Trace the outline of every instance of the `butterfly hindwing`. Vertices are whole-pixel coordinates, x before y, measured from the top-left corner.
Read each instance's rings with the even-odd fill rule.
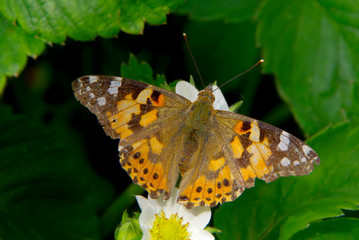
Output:
[[[236,178],[239,173],[235,170],[236,166],[230,166],[232,162],[228,161],[228,157],[218,132],[214,130],[207,133],[203,147],[199,149],[198,156],[194,155],[195,159],[196,165],[184,174],[180,186],[180,191],[178,199],[178,202],[189,208],[196,206],[209,206],[214,207],[219,203],[223,203],[228,201],[232,201],[244,191],[244,183],[242,179]],[[214,123],[213,127],[220,127]]]

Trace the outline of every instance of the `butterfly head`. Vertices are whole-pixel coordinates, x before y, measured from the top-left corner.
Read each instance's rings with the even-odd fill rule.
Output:
[[[198,99],[201,100],[208,102],[210,102],[212,105],[215,100],[215,97],[212,92],[213,92],[212,87],[213,89],[212,85],[207,86],[204,90],[203,90],[198,93]]]

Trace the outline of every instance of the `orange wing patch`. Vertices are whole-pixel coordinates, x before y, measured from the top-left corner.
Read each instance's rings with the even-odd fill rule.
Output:
[[[188,208],[191,208],[195,206],[207,206],[214,207],[219,203],[223,203],[229,201],[233,201],[236,197],[243,192],[244,188],[240,187],[233,174],[230,168],[226,163],[225,157],[221,157],[214,160],[210,160],[209,169],[203,173],[208,175],[201,175],[198,177],[193,179],[194,184],[189,184],[181,191],[177,201],[183,204]]]
[[[225,164],[225,160],[224,157],[222,157],[217,159],[211,160],[210,161],[209,170],[211,170],[215,172],[216,172],[222,168]]]
[[[119,134],[121,140],[130,136],[134,133],[132,129],[130,129],[129,122],[139,116],[140,118],[137,123],[142,127],[147,127],[151,124],[158,119],[158,109],[150,106],[151,102],[153,107],[159,107],[164,106],[165,100],[164,95],[150,89],[143,89],[138,95],[136,99],[133,99],[133,93],[129,93],[125,95],[123,100],[120,100],[117,104],[117,111],[111,112],[107,110],[106,115],[111,127],[115,132]],[[146,105],[146,109],[142,107]],[[148,100],[150,100],[150,104],[149,104]]]
[[[138,103],[143,104],[147,104],[147,99],[151,99],[150,98],[153,92],[153,90],[149,89],[145,89],[141,91],[137,97],[135,101]]]
[[[150,124],[156,120],[157,120],[158,116],[157,117],[158,109],[153,109],[152,111],[148,112],[141,116],[141,119],[139,124],[144,127],[146,127]]]
[[[259,140],[260,132],[259,127],[257,121],[253,120],[252,122],[246,121],[238,121],[234,127],[233,129],[236,133],[240,135],[244,135],[248,133],[250,133],[249,135],[249,139],[252,141],[258,142]]]
[[[158,100],[154,99],[151,98],[151,103],[152,101],[153,106],[160,107],[164,106],[165,100],[165,98],[163,94],[160,94],[157,99]]]
[[[121,139],[125,138],[133,134],[133,131],[129,129],[129,127],[127,123],[133,118],[133,115],[137,115],[141,113],[140,105],[134,101],[132,100],[121,100],[123,101],[119,101],[117,105],[117,109],[118,113],[112,115],[109,111],[105,114],[108,116],[108,121],[110,122],[111,128],[115,130],[120,136]]]
[[[232,150],[234,155],[232,156],[235,158],[241,158],[242,155],[244,151],[244,149],[238,137],[239,136],[235,136],[233,141],[230,143],[231,147]]]
[[[244,167],[240,168],[240,171],[244,181],[246,181],[251,178],[255,178],[256,176],[256,175],[252,167],[251,166],[251,165],[246,166],[248,167]]]
[[[264,142],[267,142],[266,137],[262,142],[258,143],[257,142],[253,142],[247,149],[248,153],[251,154],[250,159],[251,164],[258,178],[262,178],[265,175],[270,173],[270,172],[266,164],[266,162],[272,154],[272,152],[269,148]]]
[[[216,204],[219,203],[223,203],[228,201],[232,201],[233,187],[234,178],[229,166],[227,166],[222,169],[221,173],[217,179],[216,180],[216,187],[217,185],[216,193]]]
[[[120,155],[121,163],[122,167],[126,170],[135,183],[139,185],[145,189],[154,196],[163,191],[164,190],[168,191],[167,181],[164,179],[165,171],[164,167],[161,163],[157,163],[153,161],[149,158],[149,154],[158,154],[162,151],[163,146],[155,136],[154,136],[149,139],[143,139],[135,143],[131,146],[125,146],[120,149]]]
[[[194,184],[189,186],[181,192],[180,196],[182,196],[183,197],[179,197],[179,201],[186,202],[187,202],[189,208],[190,207],[197,206],[201,205],[201,201],[203,198],[204,193],[206,184],[206,178],[205,176],[201,176],[195,180]]]
[[[163,145],[157,138],[156,136],[152,136],[150,139],[150,143],[151,149],[153,153],[159,155],[161,152],[164,146]]]

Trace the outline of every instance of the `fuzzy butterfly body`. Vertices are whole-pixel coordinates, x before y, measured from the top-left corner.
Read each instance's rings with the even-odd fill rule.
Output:
[[[254,186],[256,177],[270,182],[281,176],[298,176],[308,174],[314,169],[314,163],[319,164],[319,159],[316,153],[307,145],[299,139],[280,129],[257,120],[231,112],[213,109],[214,96],[211,86],[200,92],[196,101],[192,102],[179,95],[161,88],[137,81],[114,76],[84,76],[74,81],[72,85],[76,98],[92,112],[96,115],[106,134],[115,139],[120,139],[119,146],[120,163],[135,183],[147,190],[152,198],[157,198],[162,193],[168,198],[176,183],[180,174],[182,178],[180,184],[180,192],[177,201],[189,208],[196,206],[215,206],[219,203],[235,200],[245,189]]]

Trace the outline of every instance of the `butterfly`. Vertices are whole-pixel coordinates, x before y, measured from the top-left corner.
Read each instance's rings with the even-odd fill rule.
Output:
[[[120,139],[119,146],[120,164],[136,184],[147,190],[151,198],[158,198],[162,193],[167,200],[181,175],[178,200],[176,201],[189,209],[196,206],[208,206],[213,207],[217,204],[235,200],[246,189],[254,186],[256,177],[269,183],[281,176],[297,176],[309,174],[314,169],[314,163],[319,164],[319,158],[313,149],[297,138],[287,132],[266,123],[232,112],[214,109],[213,104],[215,100],[212,84],[199,92],[196,100],[192,102],[176,93],[138,81],[114,76],[98,76],[93,75],[80,77],[71,84],[76,98],[93,113],[95,114],[107,135],[114,139]]]

